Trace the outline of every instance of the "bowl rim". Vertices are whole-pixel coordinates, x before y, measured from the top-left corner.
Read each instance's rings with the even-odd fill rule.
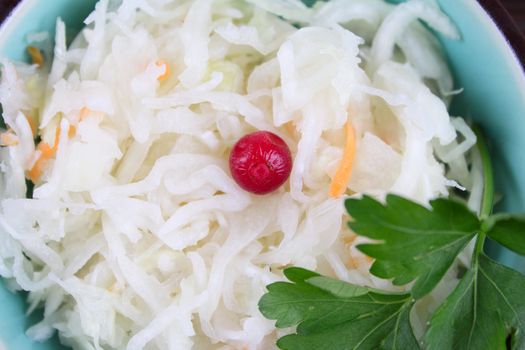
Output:
[[[523,100],[525,100],[525,56],[520,58],[515,50],[519,47],[514,46],[509,37],[504,34],[504,18],[500,17],[495,12],[489,12],[488,7],[481,4],[477,1],[467,1],[466,4],[490,33],[496,48],[503,56],[505,60],[503,63],[507,65],[511,71],[513,78],[519,87],[519,93]],[[31,10],[40,0],[21,0],[0,24],[0,49],[4,47],[9,36],[16,28],[19,23]],[[4,350],[4,344],[0,338],[0,350]],[[479,0],[484,3],[491,2]]]

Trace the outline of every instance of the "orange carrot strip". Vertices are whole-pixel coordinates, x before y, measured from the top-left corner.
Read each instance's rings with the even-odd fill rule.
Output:
[[[45,142],[41,142],[37,147],[37,150],[41,152],[41,154],[31,169],[28,171],[27,176],[33,183],[37,183],[42,175],[45,162],[52,158],[56,154],[56,149],[51,147]]]
[[[55,155],[56,151],[55,147],[51,148],[47,143],[42,142],[36,147],[41,153],[40,157],[37,160],[32,168],[28,171],[27,176],[35,185],[42,175],[45,162],[52,158]]]
[[[77,129],[76,126],[72,125],[70,125],[69,128],[68,132],[68,136],[70,139],[74,137],[76,134]]]
[[[35,137],[36,137],[38,131],[37,129],[37,125],[35,121],[32,116],[26,115],[25,116],[31,129],[34,138]]]
[[[58,151],[58,146],[60,141],[61,133],[61,126],[58,126],[55,133],[55,138],[53,148],[52,146],[53,153],[56,153],[57,149]]]
[[[29,172],[28,170],[27,176],[35,185],[42,175],[43,171],[43,166],[45,161],[48,160],[46,157],[40,157],[36,162],[33,167]]]
[[[331,197],[336,198],[340,197],[345,192],[352,173],[354,158],[355,160],[356,146],[355,131],[350,121],[346,122],[346,143],[342,159],[338,169],[332,181],[329,192]]]
[[[80,121],[82,121],[88,117],[88,115],[92,112],[87,107],[83,107],[80,111],[79,118]]]
[[[11,131],[6,131],[8,132],[1,133],[0,136],[0,146],[15,146],[19,144],[19,140],[17,136]]]
[[[32,62],[32,64],[37,64],[35,65],[42,66],[44,63],[44,58],[42,53],[41,50],[33,46],[28,46],[27,49],[27,51],[31,58]]]
[[[41,157],[47,158],[51,158],[54,156],[55,152],[55,150],[46,143],[45,142],[41,142],[37,147],[38,150],[42,153]]]
[[[54,157],[58,149],[58,146],[60,142],[61,127],[59,125],[56,130],[54,145],[52,148],[48,143],[42,142],[36,148],[42,153],[38,159],[35,163],[32,169],[27,173],[27,177],[35,184],[40,178],[43,172],[43,167],[46,161]],[[76,127],[70,124],[68,132],[68,137],[71,138],[75,136],[76,132]]]
[[[102,112],[100,112],[94,111],[86,107],[84,107],[80,110],[79,117],[79,121],[81,122],[85,120],[85,119],[89,117],[94,118],[100,122],[104,119],[105,114]]]
[[[61,134],[61,126],[58,126],[56,130],[55,137],[54,145],[52,149],[54,152],[55,154],[58,149],[58,146],[60,142]],[[68,133],[68,137],[71,138],[75,136],[76,132],[76,127],[72,125],[69,125]]]
[[[164,81],[168,79],[171,73],[171,68],[169,64],[166,61],[162,60],[158,60],[156,63],[156,65],[160,67],[163,66],[165,67],[165,72],[157,78],[160,81]]]

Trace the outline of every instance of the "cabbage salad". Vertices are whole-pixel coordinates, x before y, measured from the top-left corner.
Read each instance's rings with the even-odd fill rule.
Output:
[[[458,30],[432,1],[412,0],[397,6],[381,0],[335,0],[308,7],[298,0],[101,0],[85,22],[85,28],[71,43],[63,21],[58,18],[53,49],[46,51],[47,33],[37,33],[28,38],[33,48],[33,65],[2,59],[0,96],[6,128],[0,136],[0,274],[11,291],[28,291],[29,313],[43,307],[43,319],[26,331],[35,341],[43,341],[57,332],[62,342],[76,349],[274,349],[276,339],[284,333],[261,315],[256,304],[270,283],[283,280],[282,269],[293,264],[350,282],[390,290],[398,288],[369,274],[370,260],[354,247],[363,241],[347,228],[342,198],[330,192],[331,183],[343,159],[348,122],[353,126],[356,148],[351,177],[343,185],[344,196],[359,196],[364,193],[380,198],[392,192],[422,203],[459,190],[474,210],[479,205],[482,179],[476,160],[468,155],[477,138],[462,118],[449,116],[447,108],[454,91],[452,78],[438,41],[421,21],[447,38],[459,39]],[[241,190],[230,174],[227,161],[233,145],[243,136],[262,129],[279,135],[291,149],[294,164],[289,180],[280,189],[263,197]],[[427,313],[442,299],[440,290],[450,290],[458,280],[452,270],[435,293],[426,298],[412,317],[423,330]]]

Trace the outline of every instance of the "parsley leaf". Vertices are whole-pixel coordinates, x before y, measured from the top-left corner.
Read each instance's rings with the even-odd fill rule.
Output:
[[[497,214],[484,221],[484,229],[489,237],[504,246],[522,255],[525,255],[525,216],[521,215],[501,214]]]
[[[353,231],[377,242],[357,246],[361,251],[375,259],[370,272],[381,278],[392,279],[394,284],[401,285],[414,282],[410,294],[394,294],[357,286],[321,276],[314,272],[297,268],[285,269],[285,275],[293,283],[279,282],[268,286],[269,291],[260,301],[259,308],[267,318],[276,320],[277,327],[297,327],[297,333],[280,338],[277,344],[281,349],[292,350],[419,349],[409,319],[410,311],[416,302],[434,289],[463,248],[476,236],[476,242],[472,257],[472,266],[467,270],[454,290],[434,313],[424,339],[428,350],[490,350],[525,349],[525,276],[493,261],[482,253],[486,236],[525,256],[525,215],[492,214],[494,182],[488,149],[481,132],[475,128],[478,138],[477,159],[481,161],[484,183],[484,190],[480,206],[480,218],[468,210],[466,206],[449,199],[438,199],[430,202],[429,208],[394,195],[387,196],[385,205],[369,197],[346,200],[346,207],[353,220],[348,224]]]
[[[414,302],[410,294],[387,294],[321,276],[306,270],[294,268],[285,270],[285,274],[294,283],[282,282],[273,283],[267,287],[269,292],[260,300],[259,307],[265,317],[277,320],[276,326],[282,328],[298,325],[296,334],[289,335],[280,339],[277,344],[282,349],[320,350],[357,349],[375,349],[380,348],[405,350],[420,349],[413,334],[409,319],[409,314]]]
[[[346,204],[347,210],[353,220],[349,224],[350,228],[357,234],[379,241],[379,243],[365,244],[358,246],[361,251],[371,257],[376,259],[370,272],[378,277],[386,279],[393,279],[394,285],[403,285],[416,280],[412,290],[412,295],[417,299],[429,293],[439,282],[459,254],[472,239],[480,228],[480,221],[465,205],[452,200],[440,198],[430,202],[431,210],[418,204],[395,195],[387,195],[386,206],[372,198],[366,196],[361,199],[347,199]]]
[[[280,282],[269,285],[267,294],[261,299],[259,307],[265,317],[277,321],[276,326],[283,328],[297,326],[296,333],[279,339],[277,345],[284,350],[402,349],[420,349],[417,340],[414,336],[409,317],[413,305],[435,287],[461,251],[473,238],[477,238],[471,265],[454,291],[432,316],[430,327],[424,339],[429,350],[454,349],[476,350],[525,349],[525,299],[522,295],[525,288],[525,276],[491,260],[481,252],[486,235],[519,252],[523,252],[525,221],[521,215],[485,215],[481,221],[462,204],[450,199],[438,199],[431,202],[429,208],[391,194],[383,204],[369,197],[347,200],[346,205],[352,220],[349,225],[357,233],[378,242],[358,246],[362,251],[376,259],[370,271],[381,278],[392,278],[395,284],[404,284],[415,281],[410,294],[394,294],[357,286],[322,276],[314,272],[297,268],[286,269],[285,274],[291,282]]]
[[[523,349],[525,345],[525,299],[522,294],[525,289],[525,276],[513,270],[498,264],[482,254],[479,258],[479,263],[463,277],[461,281],[454,291],[432,316],[430,328],[426,336],[426,342],[429,350],[453,349],[478,350],[505,350],[510,343],[510,349]]]

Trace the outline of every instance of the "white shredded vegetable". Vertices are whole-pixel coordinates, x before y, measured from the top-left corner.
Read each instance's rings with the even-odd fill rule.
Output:
[[[29,291],[29,312],[44,307],[44,318],[26,333],[39,342],[58,332],[62,342],[76,349],[261,349],[274,349],[277,337],[285,334],[261,315],[256,304],[270,283],[283,279],[282,270],[289,265],[300,266],[353,283],[397,290],[389,283],[369,274],[370,260],[355,248],[364,239],[356,236],[345,226],[343,198],[330,198],[329,189],[343,155],[346,122],[350,121],[355,130],[357,153],[345,193],[348,197],[369,194],[381,199],[390,191],[426,204],[430,199],[449,195],[451,186],[468,192],[471,209],[479,205],[481,182],[479,167],[471,164],[469,153],[477,139],[464,119],[450,117],[447,108],[454,84],[438,42],[418,19],[449,38],[458,38],[457,29],[435,4],[414,0],[396,6],[380,0],[335,0],[308,7],[298,0],[101,0],[85,22],[86,27],[69,46],[65,23],[58,19],[53,59],[41,67],[1,60],[0,101],[6,126],[17,138],[16,144],[0,148],[0,274],[13,289]],[[238,139],[255,130],[273,131],[289,144],[294,160],[290,181],[274,193],[256,197],[239,188],[228,169],[229,152]],[[437,291],[420,303],[413,317],[420,334],[425,326],[425,315],[457,280],[453,268]],[[26,178],[36,184],[29,193]]]

